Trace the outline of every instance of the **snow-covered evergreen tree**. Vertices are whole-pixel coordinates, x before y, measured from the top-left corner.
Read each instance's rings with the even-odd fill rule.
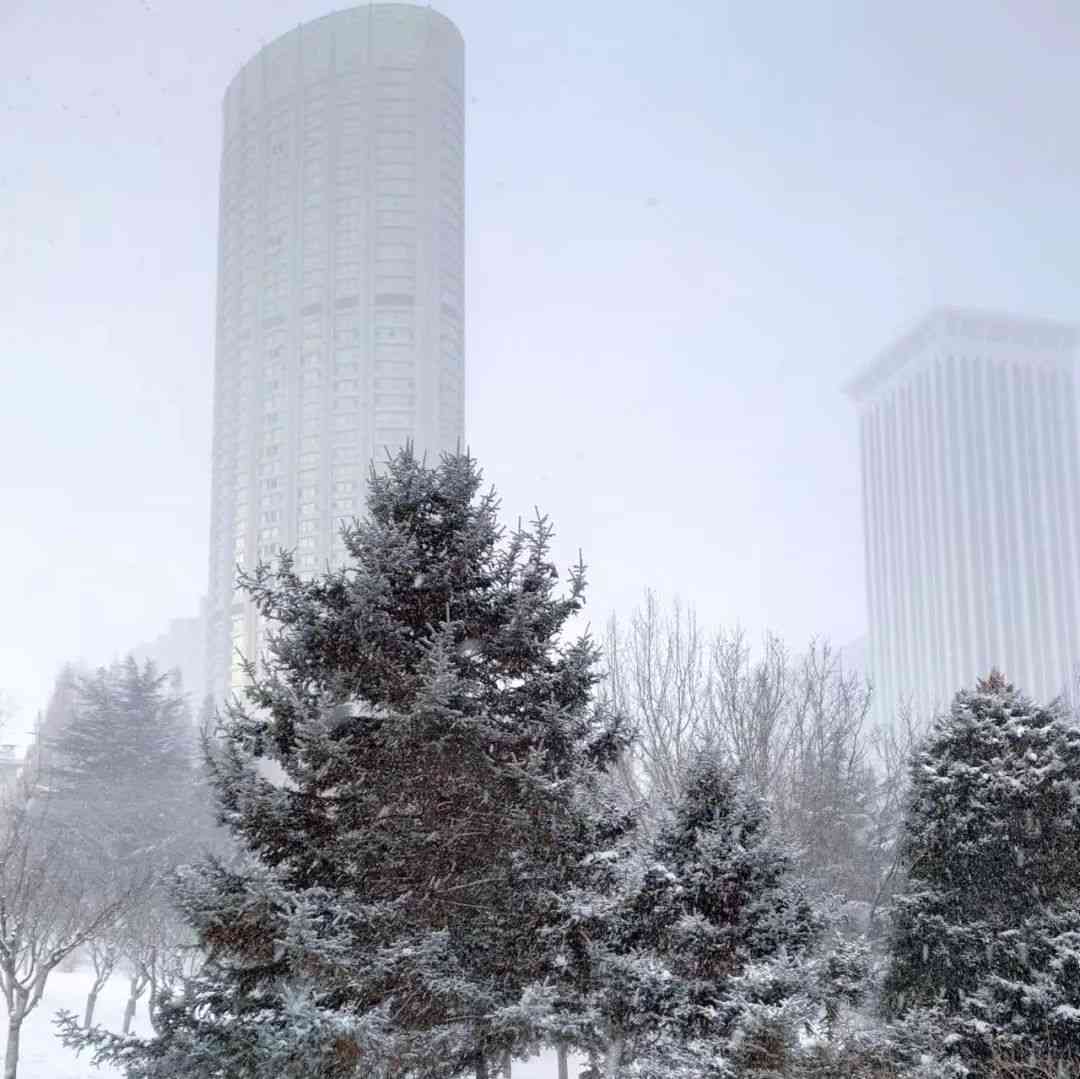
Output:
[[[129,1026],[136,1001],[155,980],[144,975],[145,957],[152,954],[154,968],[180,960],[150,928],[171,920],[167,881],[176,866],[195,857],[214,837],[203,773],[197,765],[195,732],[179,676],[159,673],[152,663],[140,665],[131,657],[90,674],[67,668],[60,675],[34,751],[42,794],[47,796],[49,811],[42,826],[62,831],[62,842],[81,879],[92,885],[102,902],[121,892],[128,896],[124,911],[89,945],[95,976],[88,995],[85,1018],[90,1023],[100,990],[119,968],[129,977],[130,995],[125,1027]]]
[[[592,901],[593,922],[582,919],[591,959],[590,1009],[595,1025],[595,1073],[606,1076],[722,1076],[736,1066],[749,1075],[764,1040],[792,1030],[788,1008],[804,988],[796,961],[817,938],[818,921],[789,875],[792,861],[784,848],[770,835],[766,808],[713,753],[697,756],[685,776],[679,800],[638,863],[611,850],[600,868],[611,877],[607,903]]]
[[[54,814],[81,838],[88,855],[104,872],[129,874],[172,863],[189,832],[197,785],[194,729],[183,689],[172,675],[159,673],[151,662],[140,667],[131,657],[87,676],[65,671],[56,691],[68,701],[63,714],[55,717],[43,749],[43,782],[47,784]]]
[[[902,843],[908,882],[906,892],[896,900],[885,999],[888,1010],[898,1014],[913,1006],[937,1006],[958,1021],[959,1045],[974,1053],[1006,1037],[1027,1049],[1080,1051],[1080,954],[1076,911],[1080,905],[1080,735],[1057,706],[1038,707],[994,672],[971,691],[959,692],[949,714],[938,720],[911,764],[911,795]]]
[[[252,667],[248,704],[229,707],[212,767],[223,819],[245,854],[236,864],[213,859],[188,872],[178,896],[210,959],[196,978],[158,1013],[159,1036],[149,1042],[86,1038],[136,1077],[352,1076],[359,1074],[490,1075],[489,1065],[505,1050],[526,1052],[544,1036],[559,964],[545,941],[563,914],[560,897],[575,881],[586,853],[615,840],[628,823],[617,814],[593,809],[600,796],[594,779],[626,746],[621,720],[592,704],[598,654],[588,638],[564,639],[585,595],[584,567],[572,569],[563,594],[549,552],[552,530],[544,518],[504,535],[494,493],[480,495],[481,475],[468,455],[448,456],[431,469],[406,450],[371,478],[367,518],[345,531],[350,563],[313,581],[298,577],[288,554],[243,582],[273,629],[262,667]]]

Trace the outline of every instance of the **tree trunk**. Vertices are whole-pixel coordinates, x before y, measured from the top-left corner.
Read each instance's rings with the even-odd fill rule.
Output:
[[[122,1026],[122,1034],[129,1035],[136,1008],[137,997],[133,995],[129,995],[126,1003]]]
[[[617,1079],[620,1071],[623,1046],[623,1035],[619,1033],[613,1035],[608,1045],[605,1057],[605,1067],[604,1071],[605,1079]]]
[[[84,1016],[83,1026],[88,1029],[92,1024],[97,1001],[100,993],[112,975],[116,960],[115,951],[108,945],[103,947],[97,942],[91,942],[91,954],[94,971],[94,979],[88,992]]]
[[[482,1049],[477,1055],[475,1066],[475,1073],[476,1079],[488,1079],[488,1072],[486,1055]]]
[[[99,992],[99,989],[95,986],[88,992],[84,1014],[83,1027],[88,1028],[92,1025],[94,1013]]]
[[[146,980],[141,978],[136,974],[131,977],[129,984],[129,995],[125,1007],[122,1028],[123,1035],[130,1034],[130,1029],[135,1013],[137,1002],[146,987]]]
[[[558,1079],[568,1079],[568,1049],[565,1043],[558,1043],[557,1048]]]
[[[17,1006],[9,1017],[4,1064],[4,1079],[16,1079],[19,1051],[19,1042],[22,1023],[24,1016],[21,1006]]]
[[[149,995],[147,1001],[147,1014],[153,1030],[155,1034],[159,1035],[163,1032],[159,1029],[159,1024],[155,1007],[156,1000],[158,993],[157,979],[152,977],[149,984]]]
[[[501,1072],[504,1079],[511,1079],[512,1073],[512,1056],[509,1049],[503,1051],[501,1063]]]

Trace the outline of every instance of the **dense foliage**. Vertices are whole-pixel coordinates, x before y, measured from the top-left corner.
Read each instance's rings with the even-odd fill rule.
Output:
[[[974,1058],[1006,1045],[1026,1051],[1080,1053],[1080,735],[1057,707],[1038,707],[994,673],[971,690],[958,693],[949,714],[939,720],[912,762],[910,802],[902,847],[910,884],[897,900],[885,999],[894,1015],[915,1007],[935,1007],[949,1018],[955,1048]]]
[[[453,1075],[469,1070],[486,1076],[489,1058],[506,1050],[524,1052],[536,1043],[547,1008],[540,987],[555,976],[554,957],[541,941],[563,914],[559,898],[573,883],[583,856],[614,839],[630,822],[605,808],[594,778],[623,750],[626,740],[619,718],[592,704],[598,654],[587,636],[569,640],[566,631],[584,601],[584,570],[573,569],[563,594],[548,554],[552,530],[543,518],[506,535],[498,525],[495,494],[480,495],[481,474],[468,456],[451,456],[429,469],[407,450],[371,479],[368,518],[346,531],[350,563],[313,581],[295,574],[289,555],[243,582],[271,629],[268,653],[252,673],[248,703],[229,706],[212,764],[221,816],[244,852],[234,865],[211,859],[188,873],[178,898],[210,957],[200,976],[162,1011],[161,1034],[147,1043],[96,1036],[99,1047],[139,1077],[347,1076],[371,1068]]]
[[[220,819],[236,841],[232,856],[206,857],[182,871],[174,895],[185,923],[151,918],[142,932],[155,956],[162,941],[194,938],[202,965],[144,968],[163,991],[153,1012],[155,1037],[141,1040],[60,1023],[65,1040],[125,1068],[130,1079],[253,1079],[260,1076],[403,1079],[490,1079],[496,1066],[550,1044],[585,1056],[585,1079],[997,1075],[1024,1059],[1059,1068],[1080,1057],[1080,735],[1056,706],[1037,707],[995,674],[959,696],[910,757],[906,815],[901,776],[913,727],[897,727],[873,763],[864,729],[869,689],[822,646],[793,664],[777,643],[763,666],[751,667],[741,638],[717,638],[709,664],[679,627],[659,653],[654,625],[642,620],[629,658],[616,636],[606,680],[591,639],[570,634],[586,592],[580,564],[561,590],[546,518],[504,532],[473,460],[457,454],[430,468],[407,451],[372,475],[367,517],[345,530],[349,563],[311,579],[296,573],[289,553],[241,580],[266,626],[267,653],[248,664],[246,700],[229,703],[205,749]],[[182,803],[180,717],[156,673],[128,664],[79,683],[50,793],[73,820],[96,820],[116,864],[157,858]],[[162,779],[141,823],[99,793],[153,768]],[[881,980],[875,918],[895,886]],[[161,732],[151,765],[149,729]]]
[[[65,673],[56,695],[63,702],[43,740],[42,780],[46,785],[53,815],[80,836],[80,845],[91,862],[110,875],[134,875],[172,864],[188,851],[198,787],[195,732],[187,701],[177,680],[148,663],[142,666],[131,658],[90,674]]]
[[[595,1061],[589,1074],[652,1076],[720,1076],[747,1069],[766,1039],[793,1037],[795,1026],[789,1011],[809,1005],[798,964],[818,935],[818,921],[790,875],[792,859],[770,834],[766,809],[714,753],[693,759],[682,779],[676,802],[645,849],[635,855],[614,849],[596,856],[597,876],[609,884],[578,898],[579,941],[584,941],[591,972],[584,1010],[594,1021],[593,1039],[582,1044]]]

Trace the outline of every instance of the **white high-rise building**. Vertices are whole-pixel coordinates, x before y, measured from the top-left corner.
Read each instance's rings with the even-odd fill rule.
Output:
[[[234,589],[236,570],[292,548],[300,573],[311,573],[344,560],[340,524],[362,511],[369,465],[409,441],[431,458],[462,443],[464,431],[464,44],[452,22],[428,8],[390,2],[342,11],[301,26],[266,46],[238,73],[225,94],[221,180],[208,627],[208,683],[218,697],[242,683],[236,657],[258,655],[259,631],[252,608]]]
[[[885,352],[847,387],[859,409],[863,510],[870,631],[870,665],[882,719],[904,701],[923,711],[946,708],[955,693],[996,667],[1031,697],[1046,702],[1070,687],[1080,655],[1080,479],[1075,373],[1076,330],[1052,322],[947,308],[933,314]]]

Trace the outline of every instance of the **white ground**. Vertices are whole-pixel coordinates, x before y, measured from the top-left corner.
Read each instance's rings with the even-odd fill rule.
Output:
[[[54,971],[48,981],[44,998],[24,1023],[20,1046],[19,1079],[114,1079],[122,1074],[114,1069],[92,1067],[85,1052],[78,1058],[72,1050],[65,1048],[56,1036],[52,1021],[58,1011],[67,1009],[81,1017],[85,1005],[86,993],[92,978],[87,970],[72,972]],[[100,995],[94,1021],[113,1030],[120,1031],[126,998],[126,980],[121,976],[110,981]],[[140,1033],[149,1028],[143,1010],[145,1001],[140,1001],[135,1028]]]
[[[72,972],[54,971],[47,984],[45,996],[38,1008],[27,1019],[23,1028],[18,1076],[22,1079],[122,1079],[121,1073],[112,1068],[92,1068],[85,1053],[78,1057],[59,1042],[51,1022],[58,1010],[67,1009],[81,1017],[90,980],[89,971],[80,970]],[[99,997],[95,1017],[96,1022],[116,1031],[120,1030],[126,997],[126,980],[120,975],[109,982]],[[515,1062],[512,1069],[513,1079],[556,1079],[557,1069],[554,1053],[546,1053],[525,1062]],[[142,1034],[150,1028],[145,1015],[145,996],[136,1011],[135,1031]],[[570,1075],[576,1075],[576,1068],[571,1060]]]

